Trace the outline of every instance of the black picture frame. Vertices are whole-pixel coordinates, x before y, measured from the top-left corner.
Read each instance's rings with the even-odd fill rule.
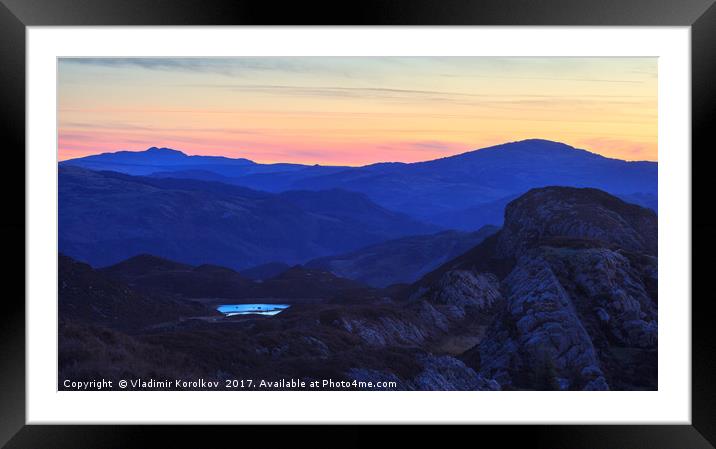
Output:
[[[716,343],[709,306],[712,299],[704,289],[710,264],[701,263],[716,249],[716,223],[705,209],[697,210],[694,206],[710,197],[707,156],[712,148],[711,130],[716,110],[716,7],[713,0],[536,0],[363,0],[359,2],[279,2],[268,0],[209,1],[205,0],[0,0],[0,89],[2,101],[0,126],[6,171],[1,178],[5,214],[0,226],[6,263],[3,272],[5,291],[0,329],[0,443],[9,448],[131,448],[153,445],[185,447],[224,447],[266,435],[267,429],[230,426],[55,426],[25,425],[25,309],[24,305],[25,241],[25,199],[20,197],[18,185],[25,186],[24,169],[25,125],[25,64],[26,26],[181,25],[461,25],[690,26],[692,39],[692,277],[692,425],[462,426],[450,429],[450,441],[498,442],[503,447],[518,445],[555,448],[710,448],[716,444],[716,365],[713,360]],[[289,427],[290,432],[272,432],[271,446],[299,440],[334,442],[346,446],[365,446],[381,439],[388,428],[347,428],[337,426],[326,429]],[[424,443],[445,444],[444,436],[436,436],[427,426],[412,426],[406,431]]]

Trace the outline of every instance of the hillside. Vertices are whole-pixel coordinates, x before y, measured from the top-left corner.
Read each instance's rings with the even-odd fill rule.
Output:
[[[475,232],[446,231],[436,234],[406,237],[376,244],[349,253],[315,259],[306,263],[306,267],[327,270],[343,278],[353,279],[377,287],[385,287],[392,284],[414,282],[427,272],[467,251],[481,242],[487,237],[497,232],[498,228],[491,226],[486,226]]]
[[[145,327],[168,321],[173,321],[183,317],[205,314],[205,309],[195,304],[173,298],[165,292],[149,296],[132,288],[125,283],[95,270],[87,264],[78,262],[60,253],[58,261],[59,291],[58,307],[60,320],[84,322],[130,332],[135,332]]]
[[[331,300],[343,293],[352,292],[359,292],[364,296],[370,295],[368,287],[358,282],[338,277],[322,270],[310,269],[299,266],[290,267],[278,274],[262,281],[255,281],[229,268],[213,265],[190,266],[147,254],[142,254],[96,271],[108,277],[122,283],[135,290],[151,295],[157,294],[178,296],[184,299],[219,299],[223,300],[234,299],[261,300],[265,302],[285,302],[292,303],[291,299]]]
[[[277,195],[221,183],[185,179],[140,177],[111,172],[99,172],[63,165],[59,170],[59,248],[63,253],[96,266],[106,266],[139,254],[147,253],[193,265],[212,264],[241,269],[273,261],[295,264],[317,257],[348,251],[386,240],[404,236],[434,232],[436,228],[375,205],[361,194],[334,189],[323,194],[294,192]],[[331,204],[345,204],[347,208],[333,212]]]

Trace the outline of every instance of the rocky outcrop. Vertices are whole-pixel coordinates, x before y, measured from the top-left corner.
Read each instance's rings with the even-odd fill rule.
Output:
[[[445,273],[436,284],[423,297],[432,303],[455,306],[464,310],[469,310],[477,312],[484,312],[490,310],[502,297],[497,276],[491,273],[478,272],[471,270],[452,270]]]
[[[382,387],[376,389],[407,390],[434,391],[494,391],[500,389],[500,385],[494,380],[485,378],[456,358],[449,356],[437,356],[426,354],[421,354],[416,357],[421,369],[418,374],[407,379],[403,379],[388,371],[362,368],[352,368],[346,372],[346,378],[351,381],[355,380],[359,382],[395,382],[395,386]]]
[[[623,252],[600,248],[591,249],[575,251],[560,249],[545,250],[545,254],[553,268],[563,280],[565,287],[570,290],[573,300],[581,315],[588,319],[590,330],[593,335],[603,334],[601,338],[627,347],[648,348],[657,348],[657,313],[656,298],[652,298],[647,291],[644,270],[656,269],[656,258],[646,258],[646,266],[637,266],[626,257]]]
[[[494,323],[492,329],[480,347],[480,368],[483,375],[497,379],[502,383],[517,388],[552,389],[592,389],[596,387],[605,388],[606,384],[599,366],[599,360],[589,335],[583,326],[569,296],[560,284],[547,262],[537,255],[523,256],[505,282],[507,301],[501,319]]]
[[[467,321],[478,323],[487,323],[491,320],[503,298],[497,276],[491,273],[465,269],[446,271],[436,282],[428,287],[418,288],[410,297],[411,305],[410,309],[416,311],[421,323],[445,333],[449,333],[454,326],[459,326]]]
[[[499,238],[498,251],[502,256],[517,256],[527,249],[547,243],[552,239],[564,240],[570,238],[585,241],[590,241],[595,245],[612,245],[627,250],[649,254],[655,256],[657,251],[657,216],[653,210],[627,203],[598,189],[581,189],[565,187],[548,187],[537,189],[533,189],[508,204],[505,210],[505,222]]]
[[[482,244],[443,270],[441,281],[452,273],[478,266],[484,271],[491,271],[483,264],[485,260],[514,261],[504,278],[496,277],[492,288],[502,292],[504,299],[498,306],[488,332],[479,344],[459,357],[486,377],[495,379],[506,389],[655,389],[657,385],[657,322],[658,296],[657,217],[652,211],[627,203],[598,190],[550,187],[531,191],[509,204],[505,214],[505,226],[495,237],[492,248]],[[461,291],[467,283],[454,282],[446,291]],[[434,287],[422,286],[424,292],[440,286],[442,282],[433,282]],[[505,265],[495,265],[495,272],[505,272]]]
[[[370,318],[363,316],[343,316],[332,322],[333,326],[357,336],[366,344],[372,346],[417,345],[421,344],[428,338],[428,332],[424,326],[420,326],[416,321],[406,318],[390,316],[382,316],[374,318]]]
[[[500,389],[500,385],[495,380],[487,379],[470,368],[466,366],[463,362],[453,357],[447,356],[423,356],[418,358],[424,369],[413,379],[408,383],[411,389],[420,390],[452,391],[456,390],[463,391],[471,390],[490,391]]]

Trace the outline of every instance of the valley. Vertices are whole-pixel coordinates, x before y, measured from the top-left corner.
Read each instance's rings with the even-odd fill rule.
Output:
[[[656,389],[656,318],[657,296],[656,257],[656,215],[652,210],[628,203],[596,189],[553,187],[532,190],[507,204],[504,226],[491,232],[473,247],[449,259],[414,281],[377,287],[298,264],[265,279],[251,279],[232,269],[215,265],[192,265],[146,254],[98,269],[64,256],[60,256],[60,375],[84,380],[97,376],[174,376],[221,380],[235,378],[371,381],[393,382],[397,390]]]

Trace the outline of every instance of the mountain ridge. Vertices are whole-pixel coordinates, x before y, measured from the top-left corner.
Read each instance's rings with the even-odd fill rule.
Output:
[[[371,245],[352,252],[323,257],[306,262],[305,266],[309,268],[318,268],[329,271],[338,276],[363,282],[374,287],[386,287],[393,284],[412,283],[428,272],[445,262],[467,251],[480,243],[486,238],[498,231],[497,227],[486,225],[477,231],[467,232],[449,230],[430,235],[410,236]]]
[[[333,190],[322,197],[320,192],[309,192],[312,199],[303,199],[301,193],[279,195],[226,184],[188,179],[140,177],[113,172],[100,172],[70,166],[59,169],[59,243],[61,252],[95,266],[106,266],[138,254],[147,253],[194,265],[209,263],[241,269],[277,260],[292,264],[402,236],[435,232],[438,228],[374,204],[359,193]],[[353,206],[333,213],[330,203],[344,203]]]
[[[411,163],[381,162],[358,167],[289,164],[220,164],[206,156],[184,156],[185,161],[194,158],[208,162],[199,164],[183,163],[179,165],[113,165],[111,152],[94,159],[76,159],[61,162],[61,166],[83,166],[95,170],[102,168],[155,177],[174,177],[204,179],[275,193],[293,190],[328,190],[336,188],[366,194],[371,201],[385,208],[410,215],[414,219],[435,224],[444,228],[472,231],[484,225],[501,225],[502,209],[507,199],[514,198],[533,188],[555,185],[598,188],[611,194],[629,198],[643,205],[656,208],[658,162],[628,161],[610,158],[562,143],[541,139],[527,139],[474,150],[437,159]]]
[[[633,163],[657,163],[657,161],[641,160],[627,160],[616,158],[612,158],[584,149],[575,147],[565,143],[541,138],[529,138],[515,141],[510,141],[481,148],[477,148],[455,154],[428,160],[411,162],[395,161],[380,161],[358,166],[336,166],[320,164],[278,163],[305,167],[313,167],[317,166],[330,167],[358,168],[399,166],[421,164],[445,160],[446,159],[467,157],[481,151],[512,150],[516,149],[515,144],[547,144],[557,148],[566,149],[611,160]],[[231,157],[223,155],[190,155],[180,150],[164,147],[153,146],[143,150],[121,150],[104,152],[76,158],[64,159],[60,164],[73,165],[69,162],[75,163],[81,161],[94,160],[117,156],[137,156],[157,154],[168,155],[174,155],[191,160],[221,160],[264,165],[273,165],[269,163],[260,163],[244,157]]]

